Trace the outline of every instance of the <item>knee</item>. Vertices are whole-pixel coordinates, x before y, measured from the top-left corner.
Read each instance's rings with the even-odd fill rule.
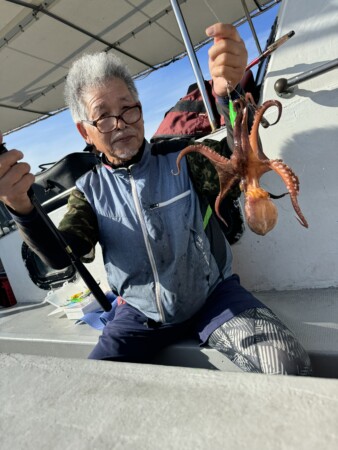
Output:
[[[312,375],[312,368],[310,359],[308,355],[302,347],[300,351],[296,353],[292,352],[276,352],[278,353],[275,365],[262,365],[264,370],[261,371],[264,373],[278,374],[285,375],[304,376],[308,376]]]
[[[249,371],[271,375],[283,375],[306,376],[312,375],[312,368],[310,359],[304,349],[301,353],[294,354],[293,352],[284,351],[271,347],[261,347],[257,349],[257,354],[247,355],[245,356],[250,360],[251,366],[255,368]]]

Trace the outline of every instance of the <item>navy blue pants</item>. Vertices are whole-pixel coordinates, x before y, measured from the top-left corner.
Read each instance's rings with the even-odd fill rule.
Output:
[[[184,338],[198,338],[202,346],[207,341],[210,335],[220,326],[245,310],[253,308],[264,307],[262,303],[240,285],[239,276],[233,275],[220,283],[210,296],[200,311],[188,321],[178,324],[160,324],[148,318],[135,308],[127,304],[123,304],[118,306],[113,320],[106,324],[98,343],[89,356],[90,359],[108,360],[145,363],[150,362],[161,349]]]

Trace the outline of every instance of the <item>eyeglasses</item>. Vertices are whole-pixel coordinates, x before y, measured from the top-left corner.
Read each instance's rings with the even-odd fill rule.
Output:
[[[118,123],[119,120],[123,120],[124,124],[130,125],[135,123],[140,120],[142,113],[142,109],[140,105],[134,105],[124,110],[121,114],[116,116],[112,115],[103,117],[93,121],[87,120],[82,120],[81,122],[87,123],[97,128],[99,132],[104,133],[108,133],[117,129]]]

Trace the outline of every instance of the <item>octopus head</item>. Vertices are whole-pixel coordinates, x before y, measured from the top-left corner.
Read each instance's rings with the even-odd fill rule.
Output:
[[[245,193],[245,214],[248,225],[253,232],[259,235],[265,235],[275,227],[278,217],[278,211],[275,205],[269,197],[269,195],[263,188],[255,188]]]

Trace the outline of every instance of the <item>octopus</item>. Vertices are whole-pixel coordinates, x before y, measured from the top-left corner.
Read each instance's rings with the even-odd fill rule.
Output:
[[[281,197],[288,193],[293,207],[297,215],[297,219],[302,226],[308,228],[308,224],[300,208],[297,198],[299,191],[299,180],[291,168],[280,159],[270,160],[263,151],[259,139],[259,125],[267,126],[276,124],[280,119],[282,111],[282,104],[277,100],[267,100],[260,106],[256,108],[250,133],[248,127],[248,115],[250,107],[256,106],[250,93],[233,102],[236,113],[236,117],[233,129],[234,146],[231,158],[226,158],[205,145],[201,144],[190,145],[180,152],[176,162],[179,175],[180,169],[180,160],[189,153],[197,152],[208,158],[216,170],[219,178],[220,191],[215,202],[215,211],[220,220],[226,224],[219,211],[221,203],[234,185],[238,183],[244,195],[244,211],[245,219],[250,229],[258,235],[265,235],[275,227],[278,217],[278,210],[272,199]],[[260,186],[260,179],[267,171],[273,171],[279,175],[283,181],[288,192],[279,196],[273,196]],[[278,112],[276,121],[270,125],[263,116],[269,107],[277,107]]]

